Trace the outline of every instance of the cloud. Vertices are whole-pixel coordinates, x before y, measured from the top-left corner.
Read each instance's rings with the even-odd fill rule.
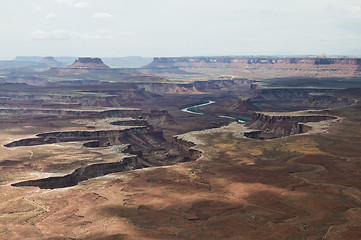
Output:
[[[65,5],[69,7],[78,8],[85,8],[89,6],[89,3],[84,1],[82,2],[77,2],[74,0],[55,0],[56,2],[57,3],[61,5]]]
[[[48,14],[45,16],[45,19],[51,19],[56,17],[56,14],[52,12]]]
[[[114,18],[114,15],[113,15],[109,13],[99,12],[101,13],[96,13],[91,17],[96,18]]]
[[[135,32],[130,31],[128,32],[118,33],[119,36],[131,36],[135,35]]]
[[[332,2],[328,2],[326,6],[326,10],[328,10],[328,13],[336,14],[338,15],[338,19],[341,17],[352,19],[360,19],[361,17],[361,5],[360,1],[330,1]]]
[[[112,30],[106,29],[101,29],[94,32],[78,33],[74,33],[74,35],[83,39],[96,39],[94,40],[103,39],[111,39],[113,37],[112,34]]]
[[[85,8],[89,6],[89,3],[87,2],[78,2],[74,4],[73,7],[76,8]]]
[[[55,0],[56,2],[57,3],[62,5],[66,5],[70,7],[72,7],[74,5],[75,1],[76,0]]]
[[[113,38],[113,34],[112,30],[106,29],[100,29],[94,32],[79,32],[64,30],[52,30],[50,31],[36,30],[31,33],[31,38],[34,40],[67,40],[73,38],[90,40],[109,39]],[[135,34],[131,32],[127,32],[119,35],[124,36],[132,35]]]
[[[361,18],[361,6],[357,5],[345,5],[347,6],[343,6],[345,7],[345,10],[347,13],[346,17],[347,16],[351,18],[355,18],[357,19]]]
[[[44,8],[42,6],[33,4],[34,8],[38,11],[40,11]]]
[[[65,30],[58,30],[46,31],[40,30],[36,30],[31,33],[31,38],[34,40],[63,40],[70,39],[72,36],[73,35],[69,32]]]

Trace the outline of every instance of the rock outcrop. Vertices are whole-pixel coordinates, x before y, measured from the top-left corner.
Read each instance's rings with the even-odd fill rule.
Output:
[[[112,173],[129,171],[135,169],[146,168],[154,165],[148,162],[148,158],[144,158],[142,151],[138,150],[134,150],[132,146],[128,145],[124,150],[123,153],[128,153],[133,155],[125,157],[120,161],[116,162],[98,163],[78,168],[71,173],[63,176],[45,178],[41,179],[24,181],[12,184],[12,186],[16,187],[29,186],[38,187],[42,189],[49,189],[62,188],[74,186],[83,181],[93,178],[106,175]],[[201,151],[191,148],[196,145],[194,143],[179,139],[175,137],[174,140],[172,149],[171,149],[165,153],[165,157],[172,163],[193,161],[197,159],[202,155]],[[92,142],[88,142],[89,147],[99,147],[100,141],[94,141]],[[158,138],[162,138],[162,134],[158,134]],[[137,138],[137,140],[143,141],[145,139]],[[132,137],[126,136],[127,139]]]
[[[79,182],[87,180],[93,178],[106,175],[112,173],[128,171],[142,167],[142,166],[138,161],[137,157],[125,157],[120,162],[102,163],[94,164],[84,167],[79,168],[75,170],[71,173],[64,176],[56,177],[51,177],[42,179],[32,180],[25,181],[12,184],[12,186],[18,187],[25,186],[31,186],[38,187],[42,189],[51,189],[69,187],[77,185]]]
[[[141,168],[145,168],[153,166],[160,166],[174,164],[180,162],[194,161],[201,156],[201,152],[192,148],[196,144],[175,138],[171,148],[165,149],[162,145],[165,141],[162,131],[154,131],[144,127],[136,127],[122,131],[79,131],[57,132],[38,134],[38,138],[26,139],[20,140],[6,145],[7,147],[26,146],[41,144],[60,142],[75,141],[96,140],[82,144],[86,147],[101,147],[108,146],[112,144],[123,145],[122,154],[129,154],[118,162],[109,162],[92,164],[87,166],[78,168],[71,173],[63,176],[52,177],[41,179],[24,181],[12,184],[14,187],[30,186],[38,187],[42,189],[49,189],[69,187],[77,185],[79,182],[112,173],[128,171]]]
[[[321,109],[332,108],[348,106],[353,104],[356,102],[355,100],[350,98],[338,97],[326,95],[310,95],[304,102],[304,104],[309,106],[310,109]]]
[[[265,64],[280,65],[290,65],[294,64],[303,65],[336,65],[361,66],[361,58],[314,58],[308,57],[292,58],[264,57],[190,57],[168,58],[165,57],[159,58],[156,57],[147,67],[152,67],[159,68],[157,67],[190,66],[215,66],[219,65],[226,66],[240,66],[258,64],[267,65]]]
[[[192,161],[196,160],[201,157],[202,153],[202,152],[198,150],[193,148],[196,144],[190,141],[187,141],[177,136],[176,135],[173,139],[173,141],[172,146],[182,153],[183,155],[183,162]]]
[[[55,109],[45,109],[25,108],[0,108],[0,114],[22,114],[43,115],[52,116],[56,115],[57,116],[74,116],[78,118],[83,118],[92,117],[96,118],[105,117],[135,117],[141,115],[141,109],[113,109],[101,111],[91,110],[77,110]]]
[[[248,137],[262,139],[273,138],[287,136],[296,134],[305,133],[311,129],[304,123],[313,122],[317,122],[336,119],[335,116],[326,115],[310,114],[300,112],[294,113],[273,113],[255,112],[252,121],[246,124],[251,128],[260,130],[260,132],[254,135],[246,136]]]
[[[323,109],[330,108],[343,107],[351,105],[355,103],[355,100],[350,98],[338,97],[332,95],[336,92],[336,89],[328,89],[306,88],[266,88],[264,89],[259,89],[254,91],[254,95],[251,100],[252,103],[260,107],[264,111],[296,111],[310,109]]]
[[[64,64],[61,63],[55,60],[54,57],[48,56],[50,57],[45,57],[39,62],[42,64],[44,64],[48,66],[49,67],[60,67],[64,65]]]
[[[86,57],[82,58],[79,58],[72,64],[66,67],[69,68],[77,68],[94,69],[109,69],[110,67],[104,64],[102,60],[99,58],[91,58]]]
[[[297,88],[266,88],[264,89],[260,89],[256,90],[254,95],[253,100],[268,100],[266,101],[283,100],[290,101],[295,100],[299,101],[301,99],[307,99],[310,95],[311,94],[324,94],[331,93],[335,91],[334,89],[325,89]]]
[[[320,77],[351,76],[360,76],[361,58],[324,58],[306,57],[292,58],[264,57],[182,57],[178,58],[154,58],[153,62],[146,66],[149,68],[158,69],[177,68],[192,73],[202,73],[206,74],[211,72],[218,73],[252,77],[253,76],[270,78],[272,76],[276,77],[297,76]]]
[[[167,112],[169,111],[162,109],[164,110],[151,110],[151,112],[149,113],[143,113],[143,115],[146,119],[149,124],[153,126],[157,126],[159,127],[165,124],[169,124],[174,123],[174,120],[172,115]]]
[[[109,123],[112,125],[127,126],[149,126],[149,124],[146,120],[142,119],[129,119],[124,120],[120,120]]]
[[[231,106],[232,111],[235,112],[248,112],[259,111],[259,108],[257,106],[253,105],[250,99],[243,100],[239,99],[235,104]]]
[[[148,128],[144,126],[139,126],[137,127],[131,127],[127,129],[121,130],[105,130],[83,131],[72,131],[54,132],[37,134],[35,138],[31,138],[23,139],[6,144],[5,147],[9,147],[28,146],[48,144],[64,142],[71,142],[84,141],[97,140],[103,142],[107,146],[113,145],[119,143],[119,139],[125,136],[129,137],[129,135],[133,134],[138,135],[145,134],[149,134],[154,132]]]
[[[218,80],[200,81],[196,81],[192,83],[185,84],[163,83],[137,84],[137,85],[146,91],[153,93],[162,94],[170,94],[193,93],[206,92],[212,90],[219,90],[226,89],[230,90],[231,89],[240,88],[249,90],[254,81],[247,79],[243,79],[237,78],[239,79]]]

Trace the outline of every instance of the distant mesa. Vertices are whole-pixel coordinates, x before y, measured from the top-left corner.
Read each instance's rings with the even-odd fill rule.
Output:
[[[144,67],[151,69],[163,70],[166,69],[178,69],[185,70],[189,72],[200,72],[208,74],[212,73],[216,74],[241,76],[251,78],[255,77],[264,78],[270,78],[298,76],[307,77],[348,77],[361,76],[361,58],[347,57],[334,57],[330,58],[323,54],[316,57],[287,57],[265,56],[234,56],[196,57],[168,57],[154,58],[152,62]]]
[[[42,64],[44,64],[50,67],[58,67],[63,66],[63,64],[55,60],[54,57],[48,56],[50,57],[43,57],[41,61],[39,62]]]
[[[145,66],[149,68],[180,67],[187,67],[192,66],[203,67],[216,66],[225,67],[223,66],[232,67],[244,67],[248,65],[267,65],[280,66],[295,65],[313,67],[316,65],[343,65],[356,66],[361,65],[361,58],[344,57],[332,58],[327,58],[325,54],[322,54],[317,57],[248,57],[235,57],[231,56],[227,57],[160,57],[155,57],[151,63]]]
[[[103,69],[107,69],[110,68],[110,67],[103,63],[103,61],[99,58],[91,58],[86,57],[82,58],[79,58],[72,64],[66,67],[67,68],[74,68],[95,69],[99,68]]]

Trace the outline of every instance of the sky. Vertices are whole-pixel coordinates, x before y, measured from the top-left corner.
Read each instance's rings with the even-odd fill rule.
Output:
[[[142,56],[146,57],[179,56],[214,56],[237,55],[318,55],[324,53],[328,55],[361,55],[361,0],[191,0],[0,0],[0,42],[1,46],[0,59],[12,59],[18,56],[78,56],[103,57]]]

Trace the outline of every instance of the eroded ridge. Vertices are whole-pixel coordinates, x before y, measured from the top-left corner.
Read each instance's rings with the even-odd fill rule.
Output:
[[[104,119],[97,122],[92,121],[93,127],[101,126],[106,129],[100,130],[92,130],[62,131],[37,134],[35,138],[31,138],[23,139],[6,144],[5,147],[14,147],[39,145],[69,142],[78,142],[83,143],[83,147],[94,148],[108,148],[112,146],[127,146],[117,153],[123,156],[122,160],[114,162],[100,162],[75,169],[72,173],[61,176],[52,177],[34,180],[22,181],[11,185],[16,187],[27,186],[34,186],[45,189],[61,188],[74,186],[83,181],[93,178],[106,175],[111,173],[128,171],[136,169],[158,166],[171,165],[180,162],[184,162],[196,160],[200,157],[200,151],[193,149],[194,143],[173,141],[173,144],[169,144],[164,137],[162,130],[156,129],[144,119],[140,118],[136,119],[130,118],[112,118],[110,119]],[[154,122],[154,116],[162,117],[168,113],[164,111],[152,111],[149,115]]]
[[[58,143],[65,142],[70,142],[85,141],[96,140],[102,143],[102,145],[107,146],[113,145],[119,143],[118,139],[127,135],[136,134],[152,134],[157,135],[157,133],[157,132],[151,130],[151,129],[144,126],[140,126],[138,127],[131,127],[126,129],[120,130],[106,130],[84,131],[70,131],[54,132],[37,134],[35,138],[31,138],[23,139],[9,143],[4,146],[8,147],[29,146],[37,145]],[[161,138],[161,132],[158,134]]]
[[[12,186],[18,187],[25,186],[33,186],[38,187],[42,189],[49,189],[62,188],[74,186],[83,181],[93,178],[106,175],[111,173],[127,171],[135,169],[142,167],[142,164],[138,160],[136,156],[131,157],[124,157],[120,162],[104,163],[94,164],[84,167],[79,168],[75,170],[71,173],[64,176],[44,178],[45,179],[32,180],[24,181],[12,184]]]
[[[254,135],[250,135],[251,138],[264,139],[274,138],[287,136],[292,135],[305,133],[311,131],[312,127],[308,123],[320,122],[324,121],[328,121],[337,119],[337,116],[326,115],[322,115],[310,112],[304,111],[298,112],[291,112],[287,113],[275,112],[255,112],[252,121],[246,124],[251,128],[260,130],[258,134]]]
[[[141,150],[135,151],[130,145],[122,152],[131,156],[123,157],[122,161],[117,162],[101,163],[93,164],[83,167],[78,168],[71,173],[63,176],[52,177],[34,180],[28,180],[12,184],[10,185],[16,187],[29,186],[38,187],[42,189],[51,189],[69,187],[77,185],[80,182],[93,178],[106,175],[111,173],[122,172],[143,168],[153,167],[156,166],[171,165],[180,162],[185,162],[197,160],[201,155],[201,151],[191,148],[196,145],[190,141],[174,140],[172,149],[168,149],[166,153],[162,162],[155,163],[145,156]]]

